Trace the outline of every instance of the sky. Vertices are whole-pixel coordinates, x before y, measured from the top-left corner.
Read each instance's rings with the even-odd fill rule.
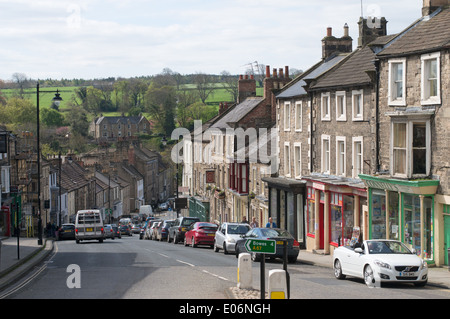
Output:
[[[333,27],[333,35],[340,38],[343,34],[343,25],[347,23],[356,49],[358,34],[358,21],[362,11],[363,16],[385,17],[388,21],[388,34],[399,33],[421,16],[422,0],[363,0],[362,10],[360,0],[147,0],[0,0],[0,79],[11,80],[14,73],[22,73],[33,79],[71,79],[75,78],[94,79],[113,77],[135,77],[159,74],[165,67],[182,74],[204,73],[219,74],[224,71],[234,74],[244,74],[250,63],[255,62],[277,68],[288,66],[292,69],[306,70],[321,59],[321,40],[326,34],[327,27]]]

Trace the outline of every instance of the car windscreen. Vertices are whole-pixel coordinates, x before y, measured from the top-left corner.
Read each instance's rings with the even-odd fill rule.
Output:
[[[278,237],[283,238],[291,238],[292,236],[286,231],[281,229],[263,228],[262,227],[261,232],[262,236],[269,238],[274,238]]]
[[[247,233],[250,229],[250,226],[246,225],[228,225],[227,231],[228,229],[228,234],[243,234]]]
[[[183,226],[189,226],[193,223],[198,222],[198,220],[196,219],[189,219],[185,218],[184,220],[183,218],[182,225]]]
[[[412,253],[403,243],[394,241],[369,241],[366,243],[368,248],[369,254],[412,254]]]

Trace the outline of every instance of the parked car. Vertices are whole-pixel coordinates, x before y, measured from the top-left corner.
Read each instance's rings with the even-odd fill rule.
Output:
[[[140,232],[140,228],[141,228],[139,224],[132,224],[131,229],[132,233],[135,234],[139,234]]]
[[[208,245],[212,247],[214,246],[214,242],[215,234],[217,230],[218,226],[216,224],[204,222],[196,222],[189,227],[185,234],[184,243],[185,246],[191,245],[192,247],[196,247],[199,245]]]
[[[393,282],[412,283],[417,286],[426,286],[428,279],[428,272],[427,263],[418,256],[414,250],[411,251],[406,245],[399,241],[393,240],[369,240],[364,242],[360,245],[356,244],[355,247],[345,246],[341,246],[335,249],[333,255],[333,264],[335,277],[338,279],[344,279],[347,275],[364,279],[367,286],[372,287],[382,283]]]
[[[139,239],[144,239],[145,237],[148,223],[146,223],[142,226],[141,226],[139,235]]]
[[[107,224],[105,225],[104,226],[104,233],[105,239],[108,238],[110,238],[114,240],[115,239],[115,235],[112,225],[108,224]]]
[[[63,224],[59,230],[58,234],[58,238],[59,240],[68,239],[75,239],[75,224],[69,223],[65,223],[67,224]]]
[[[175,220],[164,220],[161,225],[157,230],[157,232],[156,239],[161,241],[163,240],[167,240],[168,232],[170,227],[174,224]]]
[[[283,258],[284,252],[284,240],[287,240],[288,244],[288,249],[287,254],[288,262],[292,263],[296,261],[299,253],[299,244],[288,231],[278,228],[253,228],[244,235],[241,235],[241,239],[236,242],[236,247],[235,249],[236,257],[238,257],[240,253],[247,252],[245,246],[247,239],[276,240],[276,254],[266,255],[266,257],[277,258]],[[262,258],[260,253],[250,252],[253,261],[258,261]]]
[[[167,202],[166,202],[159,204],[159,205],[158,207],[160,211],[164,211],[168,210],[168,206],[169,207]]]
[[[167,240],[169,243],[172,239],[174,244],[176,244],[180,241],[184,241],[184,237],[185,233],[186,232],[188,227],[192,224],[200,221],[200,219],[196,217],[178,217],[175,221],[174,225],[169,228],[169,234],[167,238]]]
[[[120,225],[119,227],[121,235],[125,235],[132,236],[131,227],[128,225]]]
[[[215,234],[214,247],[214,251],[217,252],[221,249],[223,249],[225,255],[230,252],[235,252],[236,241],[241,239],[241,235],[246,234],[251,228],[249,224],[241,223],[229,223],[227,222],[222,224]]]

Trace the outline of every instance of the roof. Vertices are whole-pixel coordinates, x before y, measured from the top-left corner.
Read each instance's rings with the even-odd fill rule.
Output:
[[[144,118],[145,120],[145,117],[141,116],[128,116],[130,117],[124,116],[102,116],[97,119],[96,122],[97,125],[101,124],[104,120],[110,124],[119,124],[117,123],[124,124],[137,124]]]
[[[355,51],[344,61],[338,66],[331,70],[310,87],[313,89],[321,88],[343,86],[366,85],[372,82],[366,71],[375,71],[375,66],[373,62],[376,58],[375,53],[371,50],[369,46],[365,46]]]
[[[338,54],[340,55],[335,55],[328,59],[318,63],[312,67],[302,75],[293,80],[291,85],[288,85],[282,92],[277,95],[277,98],[289,98],[293,97],[308,94],[304,88],[306,84],[305,80],[309,80],[314,79],[331,69],[349,55],[347,54]]]
[[[417,21],[394,39],[391,44],[388,44],[385,49],[378,54],[379,57],[396,56],[437,51],[443,48],[450,48],[450,7],[443,7],[445,8],[439,9],[429,16],[423,17]]]
[[[231,110],[213,124],[210,128],[215,128],[222,129],[231,128],[230,123],[237,123],[243,118],[265,99],[262,97],[248,97],[246,100],[238,104]]]

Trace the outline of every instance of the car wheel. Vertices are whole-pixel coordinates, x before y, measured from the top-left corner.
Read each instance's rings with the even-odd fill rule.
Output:
[[[224,252],[225,255],[229,253],[227,250],[226,245],[227,245],[225,241],[223,244],[223,248]]]
[[[338,279],[346,279],[344,278],[347,276],[343,275],[341,264],[339,260],[337,258],[334,263],[334,274],[337,280]]]
[[[177,244],[178,242],[176,233],[175,235],[174,233],[173,244]]]
[[[364,269],[364,281],[368,287],[374,287],[375,281],[374,274],[372,268],[368,264]]]

